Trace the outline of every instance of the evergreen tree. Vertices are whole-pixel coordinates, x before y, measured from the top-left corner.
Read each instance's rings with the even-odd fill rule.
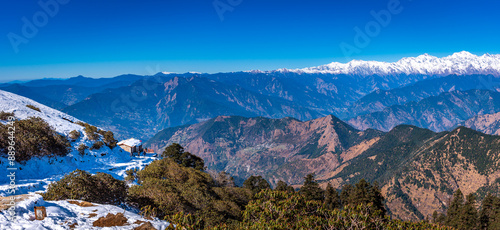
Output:
[[[269,183],[261,176],[251,176],[246,180],[244,181],[243,186],[243,187],[248,189],[250,190],[255,194],[265,189],[269,189],[271,188]]]
[[[332,210],[336,208],[341,208],[341,202],[340,197],[337,191],[332,186],[330,183],[328,183],[326,188],[325,195],[325,201],[324,201],[326,208]]]
[[[488,227],[488,229],[500,229],[500,197],[495,197],[493,203],[493,212],[491,220],[490,218],[490,223]]]
[[[279,180],[275,188],[276,191],[281,191],[294,192],[294,188],[291,186],[290,186],[285,182],[281,180]]]
[[[174,143],[166,147],[166,148],[162,154],[163,159],[164,158],[170,158],[174,160],[177,163],[184,167],[190,167],[198,170],[202,170],[205,169],[204,162],[201,158],[188,152],[185,152],[183,147],[179,144],[178,143]]]
[[[340,198],[341,200],[342,206],[345,206],[349,204],[353,204],[352,194],[353,194],[354,187],[350,184],[345,184],[342,188],[342,190],[340,194]]]
[[[436,210],[435,210],[432,215],[432,221],[433,223],[437,223],[438,214]]]
[[[490,224],[490,220],[494,219],[495,212],[494,207],[495,196],[494,198],[489,192],[483,200],[481,206],[481,211],[480,209],[479,215],[480,229],[488,229],[488,228]]]
[[[382,214],[382,216],[386,214],[386,210],[384,204],[384,199],[383,195],[382,195],[378,185],[378,182],[374,182],[373,186],[371,186],[369,193],[369,199],[375,209],[380,210]]]
[[[369,183],[364,179],[361,179],[355,186],[353,193],[353,201],[355,205],[362,204],[367,204],[371,202],[371,187]]]
[[[460,217],[460,224],[459,228],[465,230],[465,229],[469,230],[476,229],[476,228],[478,224],[478,216],[477,211],[475,207],[475,203],[476,199],[474,195],[475,194],[470,193],[472,194],[467,195],[465,204],[463,206],[461,210]]]
[[[323,200],[323,191],[319,186],[319,184],[315,181],[314,176],[314,174],[308,174],[305,178],[304,177],[305,181],[299,192],[300,193],[305,196],[306,200]]]
[[[461,211],[463,207],[464,200],[463,195],[460,189],[458,189],[454,194],[451,202],[449,207],[447,211],[446,225],[453,227],[458,228],[460,224]]]

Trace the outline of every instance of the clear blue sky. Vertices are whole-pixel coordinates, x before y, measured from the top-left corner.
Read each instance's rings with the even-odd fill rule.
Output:
[[[5,1],[0,11],[0,34],[0,81],[52,77],[62,78],[80,75],[92,77],[110,77],[125,73],[148,74],[159,71],[180,72],[194,71],[203,72],[222,72],[255,69],[297,68],[320,65],[335,61],[345,62],[354,59],[393,61],[405,56],[414,56],[424,53],[441,56],[464,50],[477,54],[490,53],[500,53],[500,2],[492,0],[461,1],[441,0],[399,0],[398,13],[391,13],[391,19],[386,26],[380,26],[380,31],[373,30],[369,42],[361,47],[354,44],[355,26],[365,31],[365,26],[375,20],[370,11],[388,10],[388,3],[396,0],[218,0],[221,11],[228,9],[219,16],[212,0],[59,0],[58,11],[51,15],[43,13],[43,7],[33,0]],[[358,48],[357,52],[346,56],[340,48],[343,42]],[[35,20],[40,27],[34,25],[38,31],[22,30],[26,25],[23,16],[31,23]],[[57,2],[57,0],[41,0],[41,2]],[[48,11],[54,11],[52,4]]]

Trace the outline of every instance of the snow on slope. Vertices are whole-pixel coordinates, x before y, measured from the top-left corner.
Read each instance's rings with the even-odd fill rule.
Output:
[[[71,116],[51,108],[32,100],[6,91],[0,90],[0,111],[10,112],[14,112],[16,117],[20,119],[25,119],[29,117],[39,117],[49,123],[49,125],[56,129],[56,131],[62,134],[67,134],[73,130],[83,130],[82,126],[69,122],[68,120],[75,122],[79,121],[79,120]],[[33,109],[26,107],[26,105],[32,105],[40,109],[41,113]]]
[[[315,73],[336,74],[359,75],[363,76],[374,75],[378,75],[382,76],[398,74],[412,74],[435,75],[441,76],[453,74],[461,75],[472,74],[490,74],[496,76],[500,76],[500,55],[485,54],[481,56],[478,56],[465,51],[462,51],[446,57],[440,58],[426,54],[421,55],[417,57],[408,57],[392,63],[373,61],[366,61],[354,60],[347,63],[341,63],[335,62],[325,65],[300,69],[278,69],[277,72]]]
[[[4,213],[0,211],[0,229],[71,229],[67,226],[76,224],[74,229],[80,229],[84,230],[91,229],[101,229],[93,226],[93,222],[99,218],[104,217],[109,213],[114,214],[123,213],[128,220],[126,226],[114,227],[108,227],[102,229],[132,229],[141,225],[138,221],[149,222],[157,229],[166,229],[169,225],[167,221],[152,220],[148,220],[133,212],[125,211],[120,207],[109,205],[94,204],[94,206],[86,207],[82,207],[75,204],[72,204],[67,201],[44,201],[42,197],[38,194],[34,194],[27,199],[17,204],[17,215],[19,218],[15,221],[9,221]],[[43,220],[34,220],[34,206],[42,206],[46,207],[47,213],[47,217]],[[91,213],[93,217],[90,217]]]
[[[91,147],[95,141],[89,140],[84,131],[82,126],[75,124],[78,120],[73,117],[24,97],[0,90],[0,111],[13,112],[17,119],[25,119],[29,117],[40,117],[62,135],[66,135],[73,130],[78,130],[83,134],[80,138],[71,143],[72,147],[69,154],[61,157],[43,158],[33,158],[22,164],[17,164],[16,177],[16,183],[17,189],[15,195],[29,194],[27,202],[45,203],[56,208],[52,214],[48,213],[50,218],[36,223],[29,219],[33,212],[32,207],[16,206],[16,211],[20,219],[15,222],[8,222],[4,212],[0,212],[0,229],[66,229],[59,225],[70,219],[78,223],[77,229],[90,229],[91,221],[95,221],[99,216],[91,219],[79,218],[80,213],[84,213],[81,207],[69,207],[66,201],[49,202],[44,200],[34,192],[44,192],[50,183],[59,180],[66,174],[77,169],[85,170],[91,173],[104,172],[109,174],[118,179],[123,179],[126,175],[125,171],[132,168],[142,169],[156,158],[150,155],[141,157],[131,157],[129,153],[118,147],[111,149],[105,145],[97,150],[86,150],[86,155],[82,156],[78,152],[77,148],[81,143]],[[9,193],[8,160],[4,157],[0,157],[0,197],[13,195]],[[101,205],[106,212],[123,212],[122,208],[109,205]],[[167,223],[163,221],[151,222],[159,229],[164,229]],[[139,219],[137,214],[126,214],[126,218]],[[40,112],[25,106],[32,105],[40,109]],[[1,121],[4,125],[7,121]],[[140,219],[144,222],[149,220]]]

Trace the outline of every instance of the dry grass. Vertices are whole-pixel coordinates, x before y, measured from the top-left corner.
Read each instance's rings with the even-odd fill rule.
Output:
[[[97,220],[93,222],[93,226],[96,227],[108,227],[119,226],[123,226],[127,225],[127,223],[128,219],[121,213],[113,214],[109,213],[105,216],[107,217],[101,217]]]
[[[98,215],[95,213],[90,213],[88,217],[88,218],[92,218]]]
[[[68,200],[68,203],[74,204],[79,206],[82,207],[89,207],[96,206],[92,204],[92,203],[84,201],[82,201]]]
[[[137,227],[132,230],[157,230],[150,222],[146,222],[144,223],[138,227]]]
[[[0,197],[0,211],[2,211],[8,209],[10,206],[7,205],[11,202],[11,197],[13,196],[9,196],[7,197]],[[15,200],[16,203],[24,200],[28,198],[30,196],[26,194],[22,195],[18,195],[14,196]]]

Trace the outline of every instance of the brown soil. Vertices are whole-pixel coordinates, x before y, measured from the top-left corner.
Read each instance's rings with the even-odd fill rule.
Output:
[[[144,223],[138,227],[137,227],[132,230],[158,230],[149,222],[145,222],[147,223]]]
[[[92,218],[98,215],[95,213],[90,213],[88,217],[88,218]]]
[[[13,196],[9,196],[7,197],[0,197],[0,211],[8,209],[8,208],[12,206],[7,205],[11,202],[11,197]],[[26,194],[23,195],[17,195],[13,197],[15,197],[15,201],[16,203],[24,200],[28,198],[30,196]]]
[[[101,217],[93,223],[93,226],[96,227],[108,227],[119,226],[123,226],[127,225],[127,223],[128,219],[121,213],[113,214],[109,213],[105,216],[107,217]]]
[[[75,222],[75,223],[68,225],[70,228],[71,229],[77,228],[75,227],[79,224]]]
[[[67,202],[73,204],[83,207],[87,207],[96,206],[92,204],[92,203],[84,201],[79,202],[79,201],[70,200]]]

